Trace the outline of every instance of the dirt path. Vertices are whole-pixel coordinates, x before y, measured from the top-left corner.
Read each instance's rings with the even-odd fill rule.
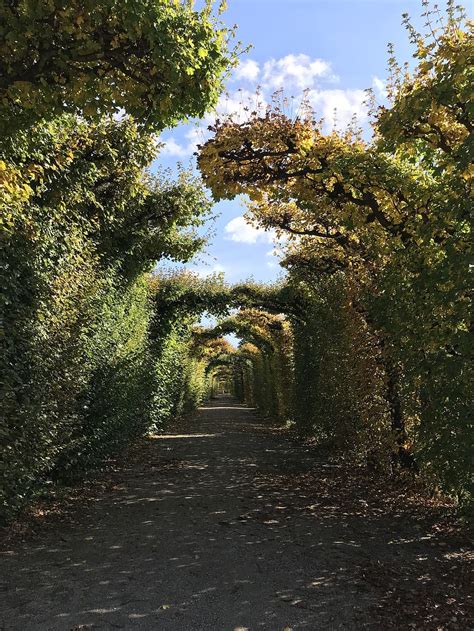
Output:
[[[388,515],[376,507],[367,514],[367,501],[353,496],[339,499],[331,495],[332,466],[320,460],[314,451],[294,443],[278,433],[269,431],[251,410],[223,398],[201,409],[190,434],[173,435],[151,441],[140,465],[125,467],[119,474],[118,487],[78,510],[73,527],[60,525],[45,530],[40,540],[18,545],[0,558],[0,629],[28,631],[86,629],[138,629],[160,631],[214,631],[255,630],[387,629],[394,614],[377,610],[398,568],[413,568],[413,581],[417,581],[444,559],[445,551],[435,545],[420,522],[399,513]]]

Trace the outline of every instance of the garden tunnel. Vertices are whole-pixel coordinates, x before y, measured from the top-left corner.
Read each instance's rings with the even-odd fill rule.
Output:
[[[220,340],[226,335],[235,334],[241,341],[237,349],[231,347],[223,352],[217,346],[217,354],[210,354],[205,371],[211,380],[214,393],[216,379],[224,378],[229,385],[232,393],[239,399],[262,410],[265,415],[284,420],[288,413],[290,402],[288,397],[289,387],[282,390],[281,385],[290,379],[290,368],[288,363],[290,338],[289,325],[283,316],[252,309],[243,309],[239,312],[221,321],[215,327],[195,330],[195,340],[196,348],[201,349]]]
[[[373,140],[364,140],[356,127],[328,132],[311,111],[292,118],[273,101],[263,112],[249,111],[244,120],[223,115],[209,127],[210,137],[197,147],[200,178],[181,170],[173,180],[152,166],[162,144],[155,140],[175,122],[201,117],[216,105],[225,78],[241,55],[229,47],[233,33],[209,7],[197,12],[191,2],[119,2],[109,25],[110,3],[94,2],[87,13],[80,2],[68,2],[59,14],[47,4],[14,1],[0,4],[5,49],[0,57],[0,221],[7,245],[0,250],[2,297],[0,301],[0,521],[9,522],[53,480],[78,479],[147,433],[168,428],[183,412],[195,409],[209,394],[209,377],[225,381],[236,374],[235,394],[271,418],[294,423],[299,432],[360,462],[375,462],[383,470],[413,462],[430,485],[472,505],[471,374],[466,368],[471,345],[470,250],[472,112],[469,108],[472,48],[471,24],[464,11],[450,2],[435,37],[428,18],[429,33],[419,34],[404,20],[416,45],[409,73],[392,56],[385,105],[372,110]],[[217,202],[247,194],[247,215],[255,226],[281,236],[285,281],[266,286],[252,283],[230,286],[217,274],[205,279],[191,273],[155,272],[166,261],[188,263],[205,245],[202,229],[213,206],[203,182]],[[211,331],[195,330],[204,311],[221,319]],[[238,349],[227,349],[221,337],[233,331],[243,340]]]

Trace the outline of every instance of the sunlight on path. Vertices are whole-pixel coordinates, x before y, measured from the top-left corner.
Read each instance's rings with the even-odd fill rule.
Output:
[[[197,433],[195,434],[172,434],[164,435],[166,434],[161,435],[155,434],[150,436],[150,439],[157,440],[177,439],[188,438],[211,438],[219,436],[219,434],[201,434]]]
[[[369,608],[374,602],[374,586],[365,580],[360,568],[383,557],[385,563],[420,552],[420,533],[405,524],[402,544],[396,519],[368,519],[338,507],[335,497],[324,503],[304,481],[306,472],[320,469],[321,478],[331,471],[312,451],[267,428],[252,411],[225,398],[201,408],[192,427],[183,432],[151,437],[140,465],[125,467],[113,492],[97,498],[74,516],[74,524],[52,526],[37,539],[7,552],[1,559],[0,628],[6,631],[76,630],[117,628],[168,631],[300,630],[373,628]]]

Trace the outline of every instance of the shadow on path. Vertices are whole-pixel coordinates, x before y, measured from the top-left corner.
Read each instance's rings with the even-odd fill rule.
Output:
[[[223,397],[200,409],[189,433],[158,436],[148,442],[141,464],[122,469],[116,489],[78,511],[73,527],[61,525],[47,530],[40,540],[19,545],[0,557],[0,629],[28,631],[86,629],[138,629],[160,631],[232,631],[236,629],[283,631],[286,627],[296,630],[383,628],[371,622],[370,608],[376,600],[376,588],[359,569],[383,560],[385,566],[435,554],[415,523],[403,522],[383,515],[369,520],[326,499],[323,510],[311,485],[296,482],[308,472],[330,475],[330,466],[319,459],[315,451],[295,443],[265,426],[252,410]]]

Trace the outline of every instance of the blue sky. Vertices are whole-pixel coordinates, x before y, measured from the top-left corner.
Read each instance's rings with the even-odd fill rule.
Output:
[[[309,90],[310,100],[318,115],[325,116],[332,126],[335,106],[338,124],[343,125],[357,112],[362,125],[366,119],[363,90],[373,86],[379,100],[383,100],[383,82],[387,75],[387,42],[394,43],[398,60],[409,60],[412,53],[401,19],[402,13],[409,12],[416,26],[420,25],[421,0],[228,0],[228,9],[223,16],[225,24],[238,24],[237,37],[241,42],[254,46],[244,57],[227,86],[228,95],[221,98],[217,111],[226,112],[239,110],[242,100],[254,100],[257,86],[261,86],[261,100],[266,101],[274,90],[283,87],[287,96],[298,98],[304,89]],[[241,201],[217,203],[215,210],[220,215],[209,227],[213,233],[207,251],[188,267],[202,274],[223,271],[227,280],[234,282],[252,277],[260,281],[274,281],[282,272],[277,260],[271,253],[274,249],[270,233],[263,233],[245,224],[242,216],[244,209]],[[204,139],[204,129],[212,119],[212,114],[198,127],[188,124],[163,132],[161,139],[165,144],[156,165],[174,170],[178,161],[186,165],[194,162],[192,155],[196,143]]]

